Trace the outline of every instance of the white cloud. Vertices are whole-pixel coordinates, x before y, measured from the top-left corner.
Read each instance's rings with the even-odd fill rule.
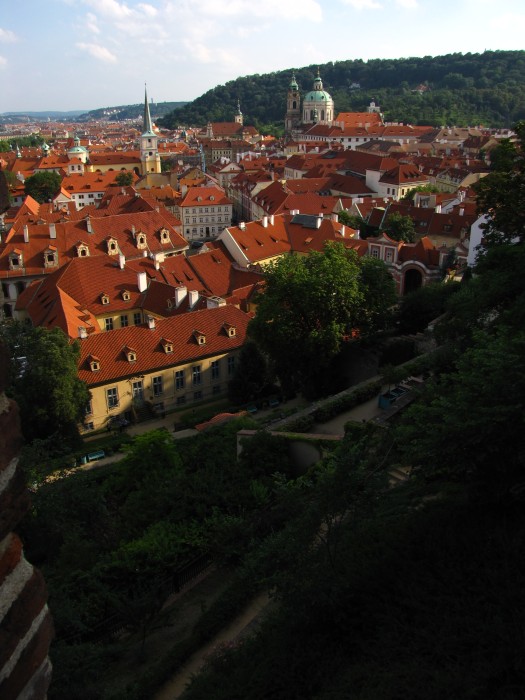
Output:
[[[96,34],[100,34],[100,30],[97,23],[97,16],[91,13],[87,13],[86,17],[85,28]]]
[[[151,5],[142,3],[141,2],[138,6],[144,13],[145,14],[152,17],[157,15],[158,13],[157,9]]]
[[[91,43],[86,43],[80,42],[75,45],[80,49],[85,51],[95,58],[101,61],[109,63],[114,63],[117,61],[117,57],[113,54],[106,48],[97,44]]]
[[[401,7],[405,9],[414,9],[418,7],[418,0],[396,0],[396,3]]]
[[[523,33],[525,30],[525,14],[519,14],[508,13],[498,16],[494,16],[491,20],[492,26],[501,30],[512,30],[512,32],[517,32]]]
[[[17,41],[17,37],[14,32],[10,30],[2,29],[0,26],[0,41],[2,42],[9,43],[13,43]]]
[[[0,55],[0,69],[2,69],[6,67],[8,62],[6,58]]]
[[[120,3],[115,0],[84,0],[84,2],[93,8],[97,12],[108,18],[120,19],[131,16],[134,12],[124,3]]]
[[[343,0],[344,4],[348,5],[359,11],[363,10],[374,9],[378,9],[382,8],[382,4],[374,0]]]

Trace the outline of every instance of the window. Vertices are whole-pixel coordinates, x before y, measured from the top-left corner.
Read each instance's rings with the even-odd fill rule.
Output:
[[[135,312],[133,317],[134,321],[134,325],[140,325],[142,320],[141,317],[141,313],[139,312]]]
[[[120,326],[123,327],[127,327],[129,324],[128,316],[126,315],[124,315],[120,317]]]
[[[393,258],[393,253],[392,249],[387,248],[385,252],[385,258],[386,262],[392,262]]]
[[[162,395],[163,391],[163,377],[161,376],[157,376],[153,377],[152,385],[153,389],[153,395],[156,397]]]
[[[371,253],[372,257],[377,258],[379,258],[379,250],[377,247],[373,247],[371,251]]]
[[[186,397],[184,396],[178,396],[176,400],[176,405],[182,405],[186,403]]]
[[[198,391],[194,392],[194,400],[197,400],[202,399],[202,391]]]
[[[111,388],[106,390],[106,397],[108,409],[112,409],[119,406],[118,393],[117,388]]]
[[[94,423],[91,421],[89,422],[84,423],[84,430],[86,431],[90,431],[94,430]]]
[[[198,366],[194,366],[192,369],[192,382],[194,386],[200,384],[201,382],[201,368],[199,364]]]
[[[185,385],[184,373],[183,369],[175,372],[175,390],[179,390],[183,389]]]
[[[234,374],[235,370],[235,356],[230,356],[229,355],[227,364],[228,368],[228,375],[231,376]]]
[[[85,406],[84,411],[84,415],[87,416],[92,414],[93,413],[92,406],[92,401],[91,398]]]
[[[217,385],[214,385],[212,389],[212,393],[215,395],[220,393],[221,391],[221,387],[218,383]]]
[[[108,331],[113,330],[113,319],[111,318],[108,318],[104,319],[105,326],[105,330]]]
[[[211,374],[212,380],[215,380],[219,378],[220,374],[220,369],[219,360],[215,360],[217,361],[212,361],[211,366]]]

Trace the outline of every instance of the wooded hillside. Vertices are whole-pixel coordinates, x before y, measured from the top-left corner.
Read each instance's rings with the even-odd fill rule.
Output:
[[[324,88],[331,94],[335,102],[336,114],[340,111],[364,111],[372,99],[380,104],[385,120],[421,124],[466,126],[481,124],[492,127],[510,126],[525,116],[525,51],[487,51],[482,54],[458,53],[436,57],[415,57],[396,59],[351,60],[327,63],[319,66]],[[157,123],[169,128],[185,124],[204,124],[209,121],[233,121],[239,99],[246,124],[262,127],[273,124],[282,126],[286,104],[286,94],[294,69],[290,68],[284,71],[241,77],[214,88],[190,103],[166,115]],[[295,69],[295,74],[302,96],[311,89],[318,65],[311,65]]]

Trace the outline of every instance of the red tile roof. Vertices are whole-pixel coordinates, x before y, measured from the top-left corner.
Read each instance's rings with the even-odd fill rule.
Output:
[[[222,307],[197,311],[156,321],[153,330],[147,326],[133,326],[91,336],[81,341],[81,355],[79,363],[79,377],[89,385],[98,385],[183,364],[191,361],[196,363],[208,357],[238,349],[243,345],[250,316],[234,306],[227,305]],[[135,348],[137,355],[135,362],[129,362],[122,351],[127,346]],[[100,370],[95,372],[91,371],[88,359],[91,354],[100,359]],[[173,338],[173,353],[165,353],[162,340],[166,338]],[[205,336],[205,344],[196,343],[194,332],[197,327]],[[236,329],[235,335],[231,336],[225,331],[225,324],[229,324]]]

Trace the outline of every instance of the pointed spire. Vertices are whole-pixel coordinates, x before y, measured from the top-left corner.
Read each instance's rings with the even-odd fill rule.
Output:
[[[151,118],[147,95],[147,88],[145,82],[145,101],[144,105],[143,128],[143,133],[153,133]]]
[[[242,115],[242,114],[240,106],[240,101],[238,98],[237,107],[237,113],[238,115]]]

